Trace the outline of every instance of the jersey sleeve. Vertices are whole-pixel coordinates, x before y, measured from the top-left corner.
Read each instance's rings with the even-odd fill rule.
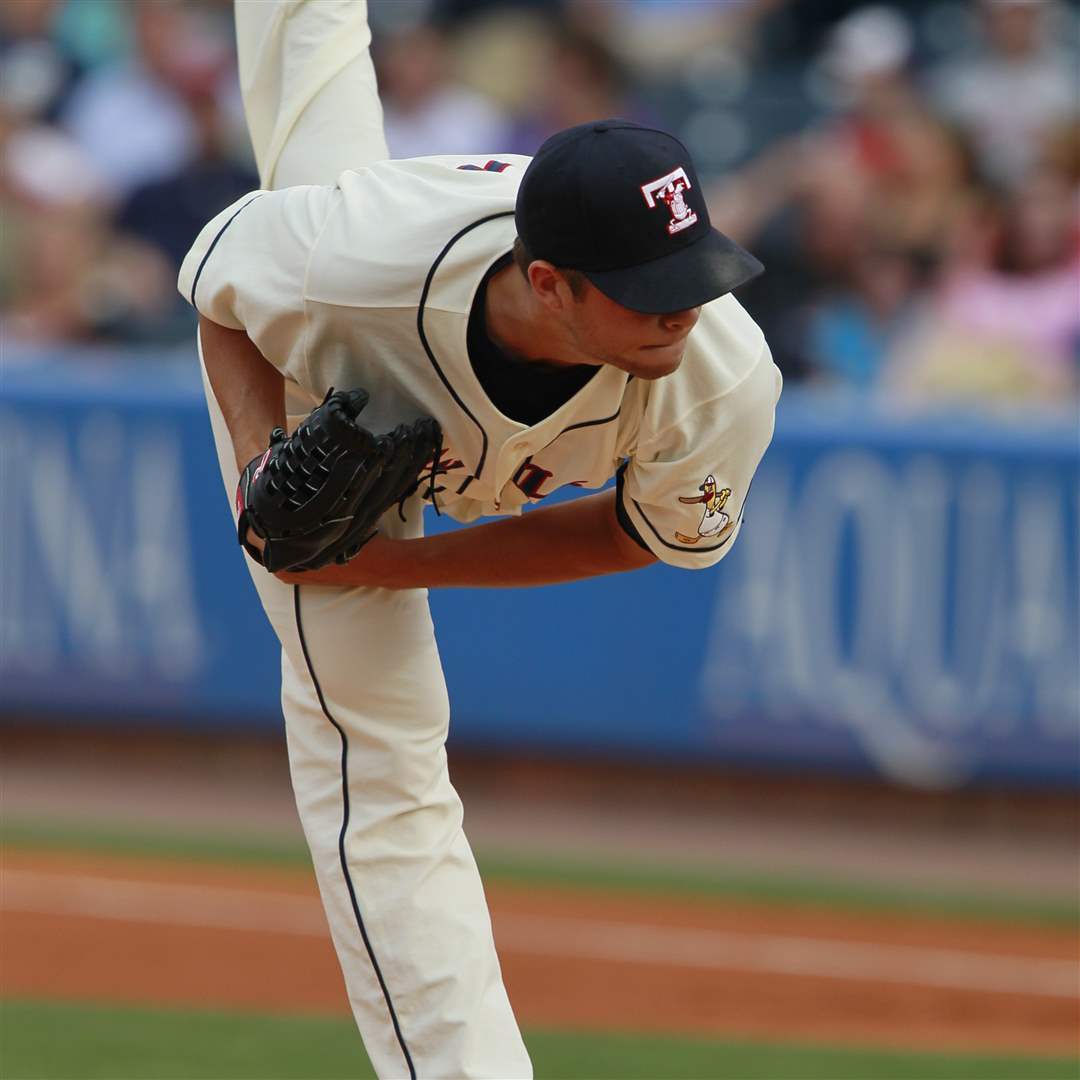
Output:
[[[731,548],[742,526],[743,507],[754,473],[773,435],[775,409],[783,381],[765,345],[760,358],[743,379],[728,392],[700,404],[654,433],[643,431],[644,436],[620,473],[617,494],[617,512],[623,529],[665,563],[684,568],[704,568],[717,563]]]
[[[225,327],[245,331],[265,357],[286,375],[302,383],[307,369],[304,353],[305,282],[311,255],[326,215],[320,194],[328,189],[301,187],[248,193],[219,214],[204,227],[182,263],[177,288],[201,315]]]

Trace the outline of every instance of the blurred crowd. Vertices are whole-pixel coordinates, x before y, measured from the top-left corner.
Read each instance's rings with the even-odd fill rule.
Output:
[[[549,133],[589,119],[617,115],[665,127],[684,138],[707,182],[713,223],[762,257],[768,272],[739,296],[764,329],[787,381],[814,381],[907,402],[1036,406],[1080,399],[1080,14],[1065,0],[912,0],[894,5],[802,0],[368,0],[389,148],[396,158],[439,153],[531,153]],[[3,343],[169,344],[191,339],[192,313],[175,292],[178,262],[205,221],[258,183],[246,138],[236,74],[230,0],[8,0],[0,8],[0,332]]]

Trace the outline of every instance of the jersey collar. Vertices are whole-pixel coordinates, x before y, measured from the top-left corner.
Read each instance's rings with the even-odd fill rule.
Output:
[[[468,321],[475,295],[490,266],[511,249],[517,234],[512,211],[481,218],[459,231],[438,255],[428,272],[417,313],[417,330],[429,360],[453,406],[442,413],[448,445],[469,471],[457,489],[473,497],[497,501],[499,492],[524,459],[544,448],[568,430],[613,421],[618,415],[628,378],[627,374],[606,365],[581,390],[540,423],[529,428],[501,414],[491,402],[472,369],[467,350]]]

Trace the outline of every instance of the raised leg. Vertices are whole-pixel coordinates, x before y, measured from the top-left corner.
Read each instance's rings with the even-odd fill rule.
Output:
[[[240,81],[246,117],[263,188],[272,189],[299,184],[332,184],[343,170],[359,168],[388,156],[382,125],[382,111],[369,49],[370,41],[366,0],[236,0],[235,13]]]

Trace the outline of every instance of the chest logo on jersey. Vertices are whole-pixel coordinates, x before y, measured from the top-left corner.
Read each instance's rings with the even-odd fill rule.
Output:
[[[514,484],[530,499],[543,499],[547,493],[543,492],[544,484],[554,475],[552,471],[545,469],[526,459],[519,468],[512,478]]]
[[[661,203],[666,206],[671,215],[667,228],[670,235],[674,235],[698,222],[698,217],[686,201],[683,192],[693,187],[683,167],[679,167],[667,174],[643,185],[640,189],[647,205],[651,210]]]
[[[511,163],[498,161],[493,159],[490,159],[482,165],[474,164],[464,164],[457,166],[457,170],[470,171],[481,171],[501,173],[511,167]]]
[[[448,448],[442,448],[440,454],[438,461],[432,461],[428,467],[434,467],[440,474],[463,467],[463,461],[453,456],[452,451]]]
[[[534,463],[530,459],[526,459],[511,478],[511,482],[531,500],[542,500],[566,482],[556,482],[554,486],[545,487],[554,476],[553,472]],[[588,481],[569,481],[568,486],[580,487],[587,486]]]
[[[674,532],[676,539],[685,544],[695,544],[706,538],[714,538],[720,535],[730,523],[732,518],[723,510],[731,493],[731,488],[717,489],[717,482],[713,474],[708,474],[699,488],[700,495],[689,497],[679,496],[679,502],[688,505],[700,504],[703,508],[703,514],[695,536],[687,535],[679,531]]]

